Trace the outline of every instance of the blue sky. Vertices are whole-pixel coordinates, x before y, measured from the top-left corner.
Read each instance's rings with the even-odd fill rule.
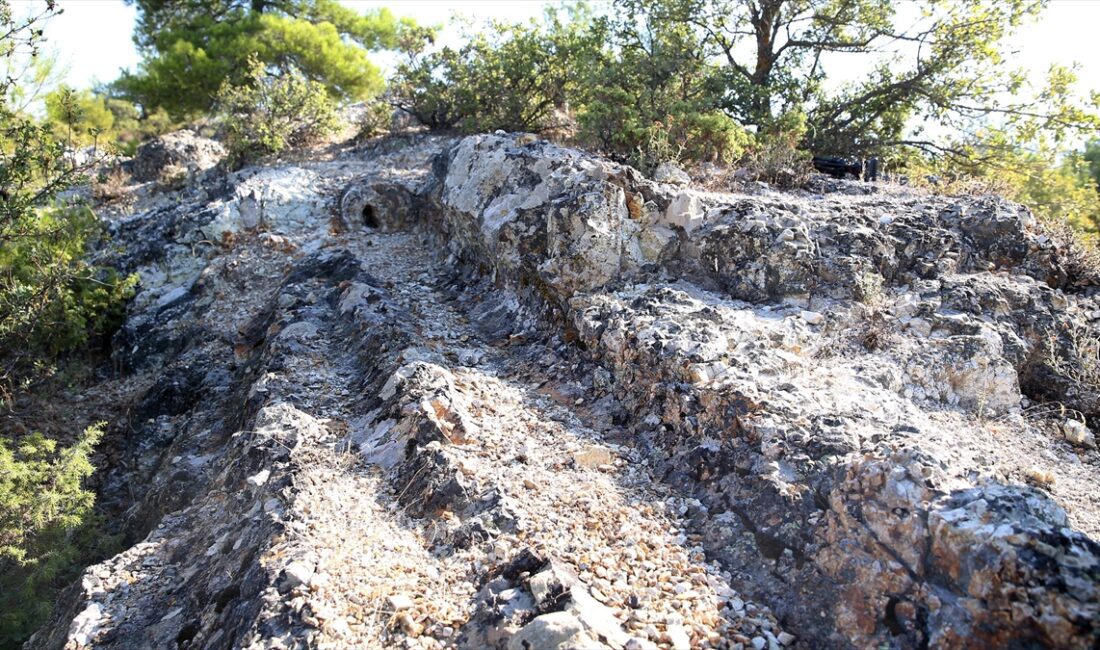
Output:
[[[88,86],[94,81],[108,81],[116,77],[120,69],[134,67],[138,59],[131,40],[135,11],[120,0],[59,0],[64,13],[53,19],[46,29],[49,46],[57,50],[63,63],[68,65],[68,84],[79,87]],[[1055,0],[1037,24],[1025,26],[1010,44],[1015,52],[1011,62],[1037,72],[1045,71],[1052,63],[1078,63],[1083,88],[1100,90],[1100,61],[1095,44],[1100,18],[1100,0]],[[544,2],[540,0],[389,0],[343,0],[344,4],[365,10],[385,6],[398,15],[412,17],[423,23],[436,24],[444,22],[455,12],[479,22],[487,19],[526,20],[541,15]],[[13,0],[13,6],[42,4],[29,0]],[[453,30],[443,37],[455,38]]]

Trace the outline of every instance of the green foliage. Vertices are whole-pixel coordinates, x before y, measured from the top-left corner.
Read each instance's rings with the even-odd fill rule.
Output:
[[[365,140],[388,132],[391,128],[393,108],[388,103],[381,101],[368,102],[363,107],[361,116],[358,120],[356,140]]]
[[[142,142],[152,137],[173,131],[177,126],[163,108],[158,108],[143,115],[133,103],[118,98],[106,98],[105,103],[114,120],[112,129],[106,134],[106,142],[120,154],[126,156],[132,156]]]
[[[83,206],[54,206],[56,195],[84,179],[83,172],[66,153],[69,142],[59,139],[58,132],[85,134],[111,120],[103,111],[90,120],[83,110],[81,102],[104,106],[83,94],[60,92],[50,104],[51,119],[42,124],[14,111],[4,102],[0,107],[0,192],[0,393],[5,395],[20,382],[32,381],[38,370],[49,367],[55,358],[84,344],[90,337],[107,332],[116,321],[135,280],[122,278],[112,270],[91,265],[84,260],[89,245],[100,236],[100,226],[94,214]],[[0,32],[8,34],[3,50],[12,54],[21,47],[33,49],[38,31],[30,23],[14,23],[6,3],[0,3]],[[0,97],[9,98],[18,80],[9,78],[0,85]]]
[[[265,14],[261,19],[256,41],[257,55],[261,61],[284,70],[294,69],[306,78],[320,83],[333,98],[353,99],[358,100],[373,97],[380,93],[384,85],[380,72],[367,58],[367,51],[360,47],[350,46],[344,42],[342,35],[333,24],[326,22],[317,23]]]
[[[766,129],[759,134],[745,161],[745,168],[753,179],[784,187],[796,186],[804,182],[812,170],[810,154],[800,147],[808,128],[806,115],[799,110],[791,110],[773,119]]]
[[[89,457],[102,435],[102,423],[85,430],[72,446],[60,450],[56,441],[34,434],[12,442],[0,438],[0,647],[17,646],[42,623],[52,609],[54,593],[58,588],[75,578],[75,569],[86,552],[86,532],[94,501],[93,493],[84,489],[83,482],[94,470]]]
[[[12,237],[0,247],[0,268],[6,269],[0,277],[0,348],[6,351],[0,380],[17,377],[34,365],[81,347],[92,336],[109,332],[120,324],[126,299],[131,295],[137,278],[123,278],[114,269],[94,267],[83,259],[93,238],[99,236],[100,228],[96,218],[89,208],[81,205],[29,211],[0,232],[0,242],[6,234]]]
[[[161,107],[178,121],[210,110],[222,85],[240,86],[249,80],[249,61],[253,58],[274,69],[294,70],[313,81],[321,83],[333,99],[360,100],[376,96],[384,86],[380,71],[368,59],[368,51],[396,47],[409,32],[420,29],[408,21],[399,21],[386,9],[361,14],[332,0],[130,0],[137,6],[139,18],[135,39],[145,57],[137,73],[125,74],[114,84],[122,96],[150,110]]]
[[[430,127],[471,132],[496,130],[564,133],[568,138],[647,168],[669,159],[732,161],[740,157],[752,138],[736,121],[720,111],[714,97],[714,67],[699,58],[694,50],[698,42],[686,31],[669,23],[653,23],[645,41],[624,39],[617,47],[607,47],[616,37],[609,19],[593,16],[584,5],[576,5],[567,16],[551,11],[539,25],[492,23],[486,32],[471,34],[461,48],[445,48],[424,56],[419,52],[420,42],[415,43],[407,62],[399,67],[392,91],[395,104]]]
[[[336,130],[338,122],[334,104],[321,83],[306,78],[292,69],[278,75],[270,74],[259,60],[253,59],[249,65],[249,76],[242,85],[236,86],[226,84],[219,93],[217,103],[232,164],[239,165],[266,155],[280,152],[288,148],[308,144]]]
[[[54,131],[54,136],[59,140],[76,145],[89,145],[100,141],[100,136],[110,131],[114,125],[115,115],[108,107],[106,99],[87,90],[76,91],[66,85],[61,87],[45,95],[46,120]]]
[[[400,66],[394,82],[393,93],[396,105],[432,128],[447,129],[457,128],[466,132],[500,129],[538,132],[561,126],[556,121],[556,113],[563,109],[568,98],[579,91],[583,72],[592,65],[592,57],[600,55],[599,31],[587,29],[583,19],[563,23],[555,13],[547,16],[546,26],[493,23],[487,32],[469,34],[462,48],[446,48],[422,57],[416,55],[424,41],[413,42],[409,61]]]
[[[84,147],[95,145],[98,150],[129,155],[133,154],[143,140],[172,130],[173,124],[164,109],[159,109],[143,117],[132,103],[86,90],[78,91],[63,85],[44,95],[45,123],[51,130],[54,137],[72,147]]]
[[[1083,163],[1087,164],[1087,174],[1092,180],[1098,191],[1100,191],[1100,139],[1095,139],[1088,142],[1081,157]]]
[[[17,53],[12,56],[6,56],[0,59],[0,73],[4,78],[19,79],[19,83],[8,85],[6,101],[10,111],[20,114],[27,114],[31,112],[33,104],[40,100],[44,95],[62,84],[66,71],[60,63],[56,52],[38,52],[31,56],[21,56]]]
[[[42,94],[49,81],[48,65],[17,66],[15,59],[34,60],[41,32],[39,20],[56,12],[52,2],[41,3],[41,11],[25,19],[16,19],[7,0],[0,0],[0,54],[8,71],[26,70],[26,78],[17,73],[0,77],[0,359],[0,402],[11,407],[14,393],[40,383],[61,356],[75,351],[97,335],[107,335],[117,323],[136,279],[122,278],[116,271],[86,262],[89,246],[102,234],[97,217],[85,206],[59,203],[57,195],[85,179],[69,151],[115,125],[115,115],[104,98],[62,88],[46,96],[46,119],[40,122],[29,115],[28,102]],[[0,647],[17,647],[51,611],[56,591],[72,580],[104,538],[91,529],[93,495],[81,485],[93,470],[88,458],[102,431],[98,426],[89,428],[69,447],[40,434],[23,435],[0,429]]]

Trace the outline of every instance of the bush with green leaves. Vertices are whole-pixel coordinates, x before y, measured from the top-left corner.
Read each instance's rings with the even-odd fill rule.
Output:
[[[426,55],[419,53],[426,43],[422,39],[410,45],[409,59],[399,67],[391,91],[395,104],[429,127],[474,132],[496,130],[541,132],[561,126],[555,119],[559,111],[566,108],[568,99],[579,92],[587,74],[601,54],[603,34],[598,24],[581,15],[565,21],[551,11],[542,25],[493,22],[488,30],[466,34],[466,43],[458,48],[446,47]]]
[[[241,85],[225,85],[218,94],[217,104],[231,165],[241,165],[267,155],[279,153],[289,148],[310,144],[335,131],[340,126],[335,105],[321,83],[306,78],[293,69],[272,74],[257,58],[250,61],[250,71],[245,83]]]
[[[560,134],[562,139],[596,149],[648,170],[669,159],[731,162],[739,158],[753,139],[736,121],[720,111],[713,89],[713,66],[691,54],[697,42],[690,33],[670,23],[653,24],[644,43],[624,39],[608,18],[595,16],[580,4],[563,14],[551,10],[540,24],[491,24],[489,31],[470,34],[462,48],[444,48],[425,55],[416,49],[398,70],[391,93],[397,106],[431,128],[467,132],[502,130]]]
[[[9,443],[0,437],[0,647],[15,647],[34,631],[51,612],[55,592],[76,577],[81,560],[86,557],[89,546],[98,545],[87,525],[94,505],[94,494],[82,486],[94,470],[89,457],[102,435],[102,423],[85,430],[75,443],[65,448],[37,433]]]
[[[126,301],[136,283],[136,277],[122,277],[114,268],[93,266],[84,259],[91,241],[100,236],[100,224],[88,206],[76,205],[38,210],[14,221],[0,232],[0,291],[0,349],[4,350],[0,380],[31,379],[33,369],[82,346],[92,337],[112,332],[122,321]]]
[[[6,190],[0,197],[0,395],[10,400],[10,390],[33,383],[58,357],[78,349],[91,338],[109,333],[120,321],[125,304],[137,280],[133,277],[122,277],[116,270],[87,262],[88,248],[102,237],[102,226],[89,208],[80,204],[60,205],[54,198],[62,191],[87,178],[66,154],[69,145],[56,139],[53,126],[35,124],[27,119],[0,112],[0,136],[8,153],[0,159],[0,186]]]

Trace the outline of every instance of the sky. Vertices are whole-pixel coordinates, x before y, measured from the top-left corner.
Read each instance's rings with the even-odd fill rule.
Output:
[[[65,11],[46,26],[46,37],[68,70],[67,82],[74,87],[86,87],[97,81],[103,82],[115,79],[120,69],[134,68],[139,60],[131,39],[136,10],[119,0],[60,0],[59,5]],[[1100,0],[1053,0],[1038,23],[1024,26],[1009,45],[1015,53],[1010,59],[1011,63],[1042,74],[1052,63],[1078,63],[1082,89],[1100,91],[1100,61],[1095,44],[1100,17]],[[395,15],[412,17],[423,24],[443,24],[456,12],[479,22],[489,19],[524,20],[540,17],[544,3],[540,0],[341,0],[347,5],[364,10],[387,6]],[[41,0],[12,0],[14,7],[41,5]],[[454,41],[457,32],[452,28],[445,31],[443,41]]]

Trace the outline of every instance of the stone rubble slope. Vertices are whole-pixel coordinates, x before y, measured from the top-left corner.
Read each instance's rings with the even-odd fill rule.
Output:
[[[114,345],[117,365],[141,387],[98,491],[133,546],[86,571],[28,647],[355,647],[572,648],[985,647],[1012,643],[1085,648],[1100,643],[1100,503],[1100,456],[1087,426],[1098,414],[1096,387],[1064,372],[1100,317],[1095,297],[1058,245],[1039,234],[1027,210],[992,198],[949,199],[912,193],[723,195],[650,181],[633,169],[518,134],[413,138],[316,161],[201,175],[178,193],[143,193],[133,214],[114,220],[113,262],[142,275],[141,290]]]

